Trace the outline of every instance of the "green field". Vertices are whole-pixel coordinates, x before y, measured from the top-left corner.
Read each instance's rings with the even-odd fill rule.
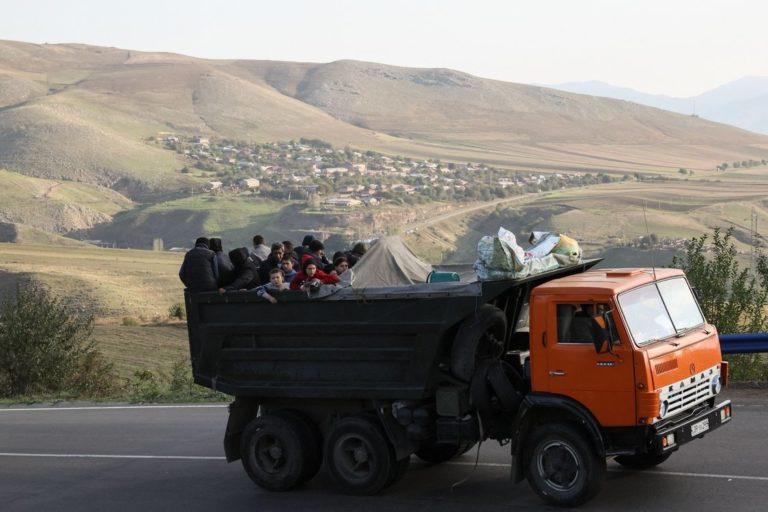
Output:
[[[117,241],[118,245],[126,245],[134,247],[151,247],[153,238],[163,238],[166,247],[177,246],[190,247],[193,240],[200,236],[217,236],[223,239],[225,245],[229,247],[247,245],[253,235],[263,231],[272,234],[281,233],[277,215],[284,209],[290,207],[290,203],[274,201],[255,196],[200,195],[141,207],[116,215],[112,223],[93,230],[90,235],[95,238]]]

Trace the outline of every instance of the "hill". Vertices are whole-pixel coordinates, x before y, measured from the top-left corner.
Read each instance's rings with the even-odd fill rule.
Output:
[[[597,81],[575,82],[553,85],[554,89],[596,96],[620,99],[679,113],[690,114],[694,112],[701,117],[715,121],[725,123],[758,133],[768,134],[768,77],[752,76],[732,81],[696,96],[681,98],[646,93]]]
[[[499,226],[504,226],[523,236],[534,230],[549,230],[565,233],[578,239],[587,257],[606,257],[613,266],[651,265],[653,256],[642,239],[651,233],[659,239],[653,246],[657,265],[668,265],[675,252],[683,248],[685,240],[711,232],[713,227],[734,228],[737,247],[741,260],[748,260],[751,248],[750,216],[755,213],[758,227],[768,224],[768,211],[765,200],[768,189],[767,182],[727,182],[696,180],[653,182],[623,182],[547,193],[533,197],[525,197],[506,205],[501,204],[491,210],[473,211],[420,226],[412,232],[405,226],[412,247],[419,248],[424,256],[434,258],[443,253],[447,262],[467,262],[476,259],[476,244],[481,236],[497,232]],[[758,245],[766,243],[757,233]]]
[[[102,186],[67,181],[36,178],[0,169],[0,222],[23,224],[31,228],[51,233],[65,234],[75,230],[89,229],[99,224],[110,222],[114,214],[133,207],[134,203],[117,192]]]
[[[166,131],[261,141],[317,136],[335,144],[421,156],[485,161],[502,165],[556,169],[586,167],[619,171],[714,167],[721,162],[752,157],[763,158],[768,154],[768,139],[727,126],[625,102],[573,94],[540,87],[489,80],[446,69],[416,69],[353,61],[318,64],[260,61],[207,60],[171,54],[139,52],[82,45],[41,45],[3,41],[0,47],[0,167],[38,177],[74,180],[111,187],[133,198],[143,198],[153,192],[174,190],[190,179],[175,172],[182,165],[175,155],[143,142],[144,138]]]

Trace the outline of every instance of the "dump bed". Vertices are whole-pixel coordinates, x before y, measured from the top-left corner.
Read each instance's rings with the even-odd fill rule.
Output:
[[[523,279],[464,283],[439,283],[390,288],[342,289],[321,298],[309,297],[303,292],[283,292],[275,305],[250,292],[185,294],[190,346],[195,383],[235,396],[314,398],[395,399],[415,399],[429,396],[437,383],[447,375],[439,365],[445,354],[446,342],[451,340],[459,323],[484,303],[495,301],[506,311],[510,300],[527,294],[531,287],[554,278],[584,271],[600,260],[591,261]]]

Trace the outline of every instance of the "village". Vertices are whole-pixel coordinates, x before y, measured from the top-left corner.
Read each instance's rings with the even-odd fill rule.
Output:
[[[329,143],[316,139],[259,144],[212,139],[200,136],[189,137],[161,132],[149,141],[183,156],[189,163],[179,171],[198,178],[201,184],[196,193],[220,193],[250,194],[277,199],[303,200],[323,210],[375,207],[384,203],[405,204],[425,203],[431,201],[483,201],[523,194],[589,185],[615,179],[605,174],[574,171],[543,174],[535,171],[498,169],[481,163],[444,163],[437,159],[420,160],[399,156],[388,156],[377,152],[335,148]]]

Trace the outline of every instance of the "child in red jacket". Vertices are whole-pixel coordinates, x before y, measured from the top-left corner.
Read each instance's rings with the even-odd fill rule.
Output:
[[[312,259],[308,259],[302,263],[302,271],[296,274],[290,285],[290,289],[295,290],[299,290],[310,291],[319,288],[320,284],[335,284],[339,282],[338,276],[328,274],[323,271],[318,269],[316,264]]]

